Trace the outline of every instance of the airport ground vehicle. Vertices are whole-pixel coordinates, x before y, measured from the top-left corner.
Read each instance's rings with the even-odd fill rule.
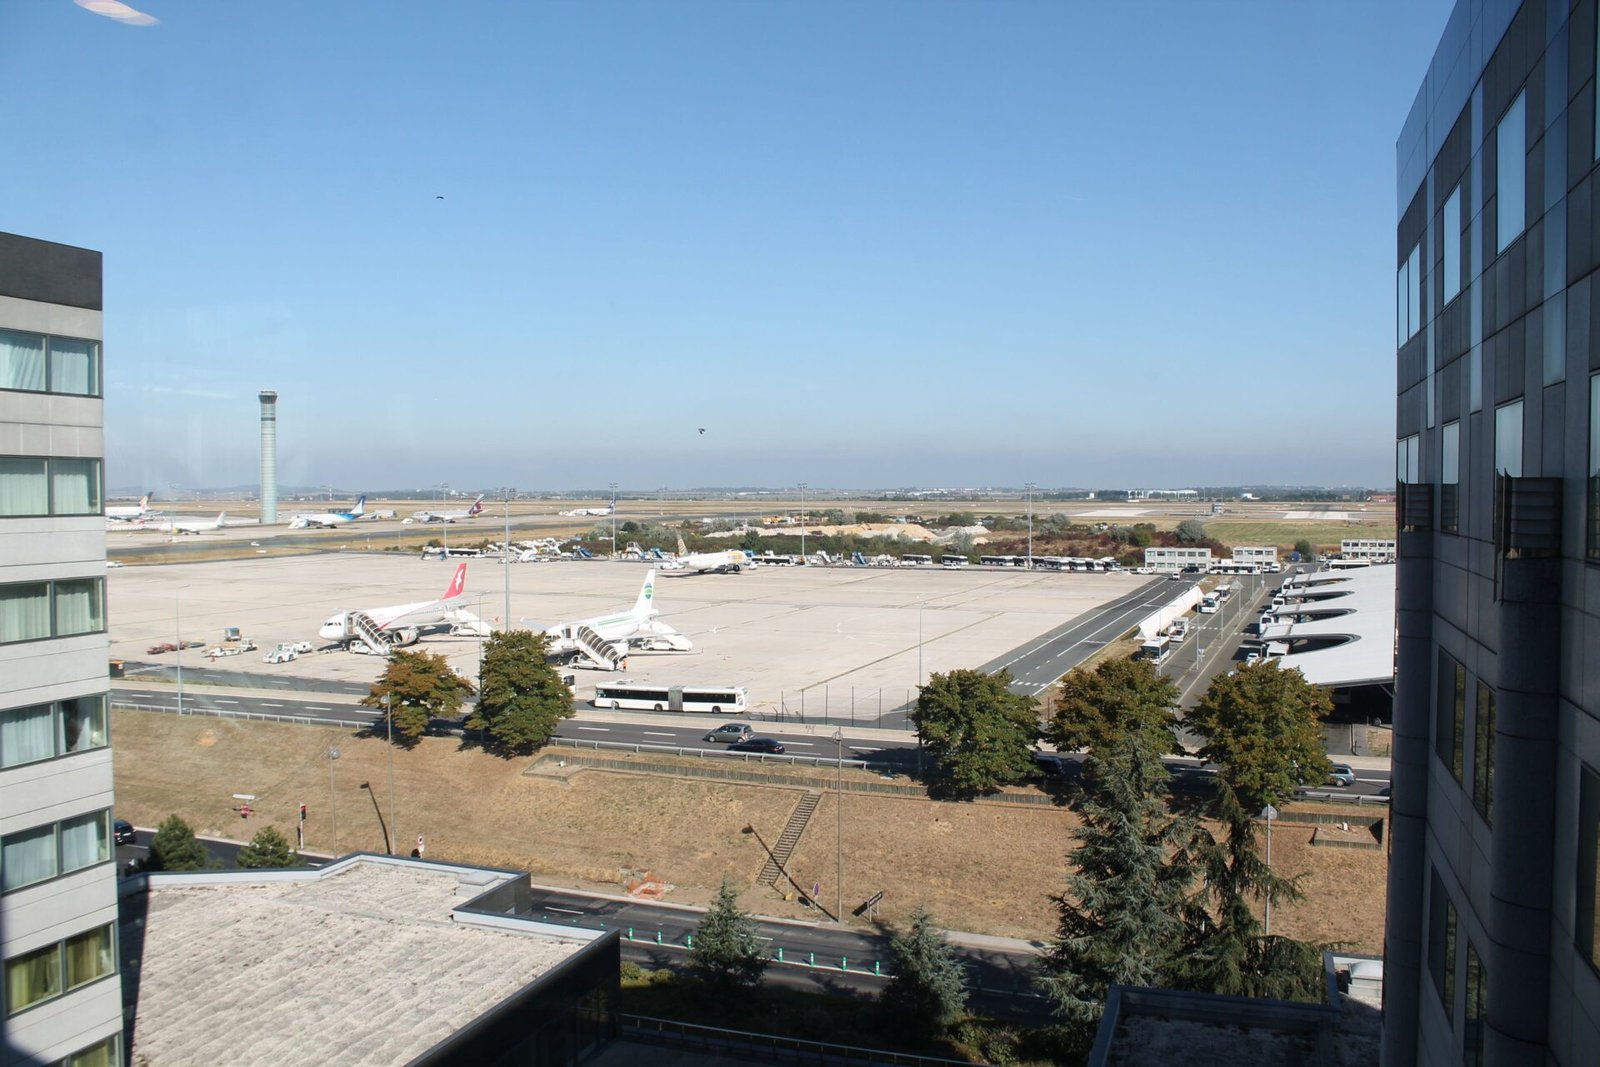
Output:
[[[728,722],[719,726],[704,736],[703,740],[709,742],[742,742],[753,736],[753,732],[749,724],[737,722]]]
[[[746,690],[742,687],[660,686],[623,679],[618,682],[596,685],[592,705],[597,708],[704,713],[714,714],[741,713],[746,709]]]
[[[239,655],[245,652],[254,650],[258,647],[253,640],[248,638],[236,638],[237,643],[229,645],[215,646],[207,650],[205,654],[208,658],[215,659],[227,656]]]
[[[281,642],[268,651],[263,657],[263,663],[274,664],[289,662],[297,658],[300,650],[294,645]]]

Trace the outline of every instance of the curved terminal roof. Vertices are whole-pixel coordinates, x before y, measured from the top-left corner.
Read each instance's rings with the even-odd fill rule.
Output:
[[[1298,607],[1322,616],[1303,622],[1273,622],[1262,628],[1262,640],[1282,643],[1310,638],[1316,649],[1278,657],[1282,669],[1299,668],[1308,681],[1328,688],[1394,682],[1395,609],[1395,566],[1382,565],[1348,570],[1314,572],[1292,576],[1283,587],[1284,606],[1274,612],[1285,620],[1296,616]],[[1339,615],[1329,614],[1334,608],[1343,609]]]

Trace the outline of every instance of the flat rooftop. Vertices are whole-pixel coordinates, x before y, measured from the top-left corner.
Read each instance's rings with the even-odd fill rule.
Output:
[[[826,687],[833,702],[886,690],[886,697],[906,700],[922,675],[988,663],[1149,580],[1129,574],[982,569],[831,567],[759,567],[735,575],[678,575],[658,571],[654,602],[663,621],[691,638],[693,652],[632,653],[627,676],[661,684],[745,685],[755,710],[769,710],[807,688],[818,698]],[[431,600],[444,593],[457,562],[423,561],[415,554],[349,551],[305,556],[131,566],[108,571],[111,656],[173,664],[175,653],[147,655],[148,646],[181,638],[219,644],[225,627],[236,626],[261,647],[257,652],[207,661],[199,648],[182,653],[184,666],[209,666],[282,680],[305,678],[370,683],[382,672],[381,660],[342,652],[313,654],[284,665],[262,664],[262,652],[279,642],[318,640],[319,625],[336,611]],[[493,558],[469,560],[463,607],[499,627],[509,592],[511,625],[537,628],[628,608],[637,597],[648,567],[640,563],[595,561],[503,565]],[[467,677],[476,677],[480,641],[436,632],[413,648],[442,654]],[[595,683],[615,676],[580,670],[576,695],[587,699]]]
[[[313,1060],[327,1064],[404,1063],[421,1054],[583,948],[570,940],[468,925],[453,919],[452,910],[488,888],[483,871],[359,856],[323,871],[278,872],[274,880],[249,881],[250,874],[202,875],[151,879],[142,921],[124,914],[123,955],[137,954],[137,996],[131,1061],[149,1066],[212,1063],[275,1065]]]
[[[1280,657],[1280,668],[1299,668],[1309,683],[1329,687],[1392,683],[1394,676],[1396,569],[1392,564],[1367,567],[1302,573],[1284,584],[1288,603],[1281,613],[1325,613],[1323,617],[1301,622],[1271,624],[1260,634],[1263,640],[1319,639],[1337,643]]]

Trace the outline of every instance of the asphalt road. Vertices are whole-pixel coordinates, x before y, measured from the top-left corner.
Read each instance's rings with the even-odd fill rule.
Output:
[[[1131,592],[1053,630],[1027,645],[1012,650],[981,666],[985,674],[1008,668],[1013,676],[1012,691],[1036,697],[1069,672],[1190,586],[1194,582],[1175,583],[1161,576],[1145,583]]]

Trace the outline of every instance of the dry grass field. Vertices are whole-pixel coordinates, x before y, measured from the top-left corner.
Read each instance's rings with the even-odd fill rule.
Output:
[[[542,883],[613,892],[647,872],[672,886],[667,901],[706,903],[724,876],[743,888],[742,906],[761,914],[800,917],[812,914],[755,882],[767,843],[775,842],[802,790],[587,769],[569,774],[524,774],[530,760],[500,760],[446,739],[427,739],[414,750],[392,753],[399,843],[407,853],[423,832],[428,857],[527,869]],[[319,851],[382,850],[383,841],[374,799],[387,818],[389,751],[382,741],[333,730],[119,711],[113,716],[118,815],[147,827],[176,812],[203,834],[243,840],[268,823],[292,834],[298,804],[308,804],[307,849]],[[946,803],[845,794],[842,827],[846,911],[880,888],[886,892],[880,918],[899,923],[921,902],[950,926],[983,933],[1045,940],[1054,930],[1050,894],[1061,890],[1074,816],[1066,810],[1022,805]],[[1275,870],[1304,876],[1305,903],[1274,910],[1275,932],[1344,943],[1352,950],[1375,952],[1381,949],[1385,852],[1311,848],[1312,828],[1279,823],[1272,838]],[[790,864],[797,883],[821,882],[820,899],[831,908],[835,895],[837,809],[831,792],[819,806]],[[234,793],[256,794],[248,823],[236,814]],[[329,746],[339,748],[330,789]]]

